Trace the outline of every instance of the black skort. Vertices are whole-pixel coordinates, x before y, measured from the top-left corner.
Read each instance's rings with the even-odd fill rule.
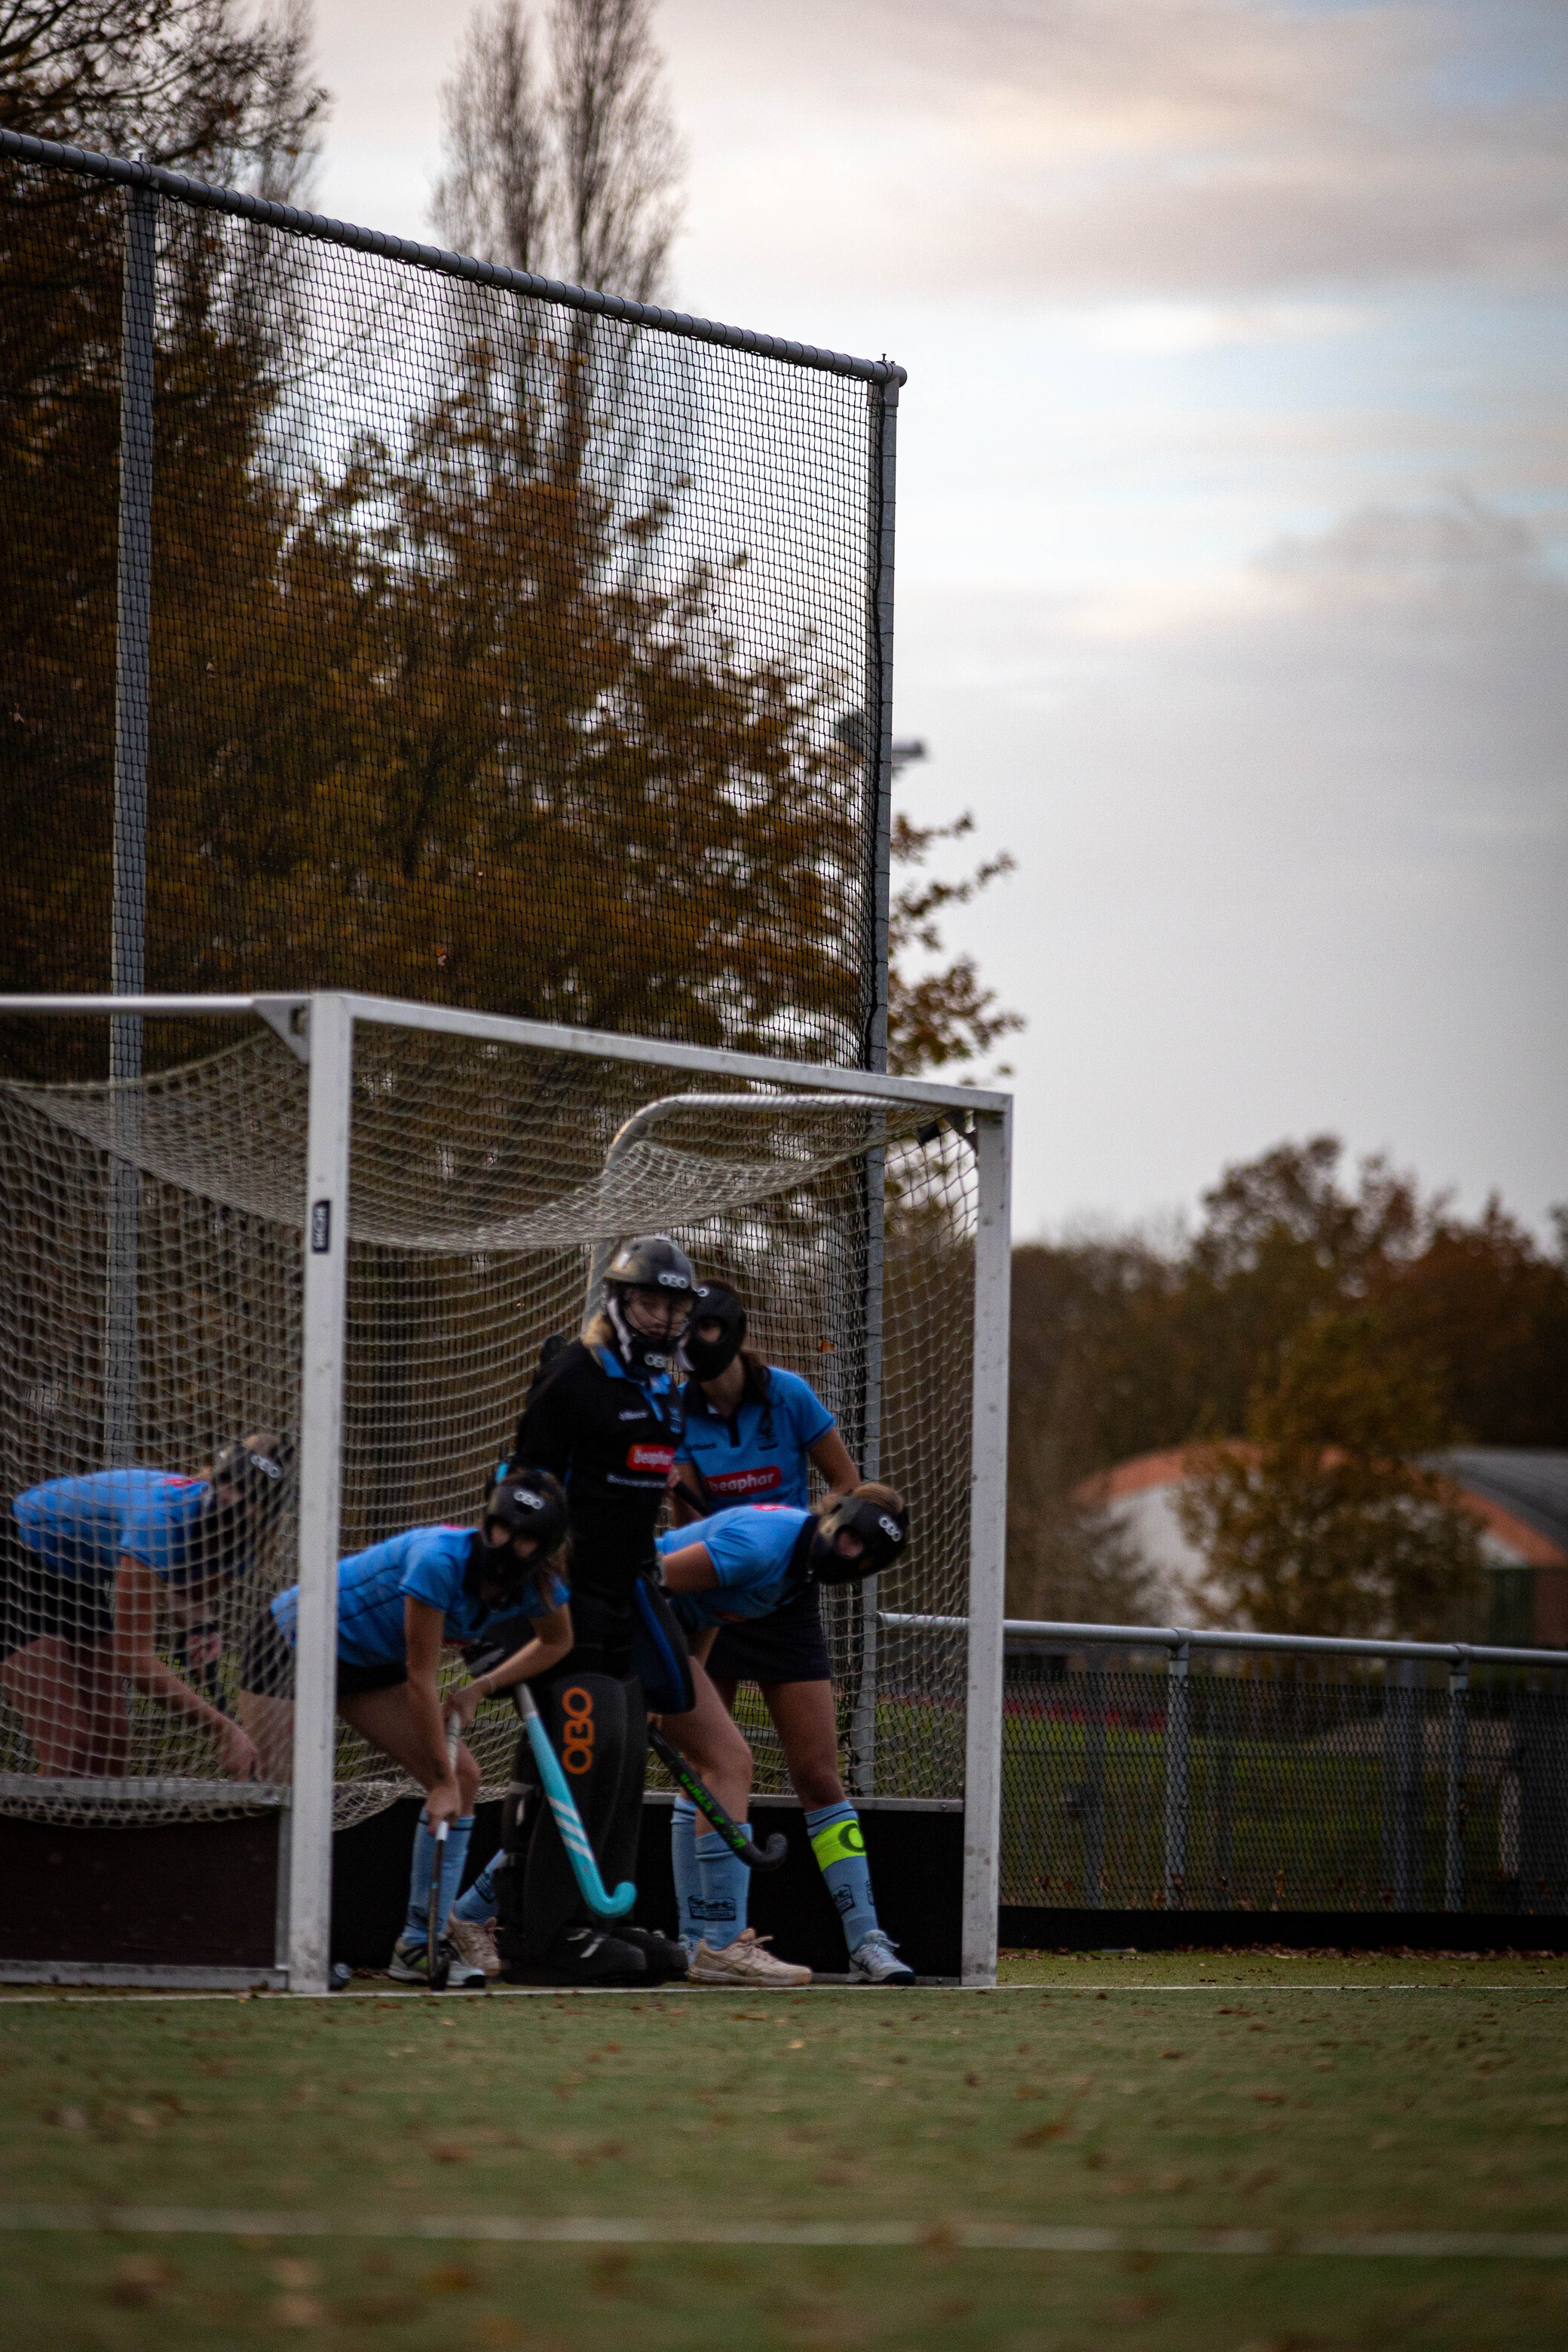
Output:
[[[831,1664],[821,1620],[818,1590],[811,1583],[768,1616],[721,1627],[706,1661],[706,1671],[714,1680],[766,1683],[831,1681]]]
[[[281,1634],[269,1609],[264,1609],[253,1622],[247,1633],[240,1659],[239,1685],[242,1691],[263,1696],[292,1699],[294,1695],[296,1654]],[[335,1689],[339,1698],[397,1686],[407,1682],[406,1663],[390,1662],[367,1666],[338,1660]]]
[[[110,1584],[105,1580],[62,1576],[51,1570],[23,1539],[7,1500],[0,1500],[0,1661],[49,1635],[79,1647],[109,1643],[114,1635]]]

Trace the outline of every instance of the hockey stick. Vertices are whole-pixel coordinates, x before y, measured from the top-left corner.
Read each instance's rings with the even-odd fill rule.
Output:
[[[776,1832],[759,1849],[735,1822],[661,1729],[650,1722],[647,1730],[649,1744],[681,1789],[732,1852],[750,1868],[767,1871],[780,1866],[788,1851],[786,1837]]]
[[[577,1885],[589,1908],[604,1918],[620,1918],[631,1910],[637,1897],[635,1884],[625,1880],[611,1893],[607,1892],[562,1768],[527,1683],[513,1685],[513,1694],[557,1829],[564,1844]]]
[[[449,1824],[443,1819],[434,1832],[434,1852],[427,1909],[427,1988],[434,1992],[444,1992],[447,1986],[450,1961],[438,1954],[445,1920],[439,1916],[439,1902],[444,1873],[445,1852]],[[455,1770],[459,1738],[457,1716],[448,1714],[446,1719],[446,1732],[448,1774]]]

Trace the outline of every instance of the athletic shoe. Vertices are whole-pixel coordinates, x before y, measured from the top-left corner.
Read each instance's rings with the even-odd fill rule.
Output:
[[[502,1980],[512,1983],[571,1987],[615,1984],[646,1985],[649,1978],[644,1953],[635,1946],[591,1927],[579,1927],[562,1934],[546,1958],[538,1963],[515,1963],[502,1958]]]
[[[479,1969],[487,1979],[500,1976],[500,1958],[489,1923],[468,1921],[454,1914],[448,1920],[448,1937],[455,1950],[464,1962]]]
[[[884,1930],[878,1928],[871,1931],[850,1956],[850,1974],[852,1981],[888,1986],[909,1987],[917,1983],[915,1973],[898,1958],[896,1948]]]
[[[398,1982],[428,1986],[428,1955],[426,1938],[411,1942],[400,1937],[394,1948],[388,1972]],[[483,1989],[486,1981],[482,1969],[460,1957],[449,1938],[443,1937],[437,1945],[437,1960],[446,1959],[447,1970],[446,1990],[454,1991]]]
[[[653,1931],[618,1920],[616,1931],[618,1938],[632,1945],[643,1953],[649,1983],[686,1980],[689,1969],[689,1956],[683,1943]]]
[[[726,1947],[714,1950],[704,1938],[700,1941],[688,1970],[690,1982],[742,1986],[757,1990],[798,1988],[811,1982],[811,1969],[782,1961],[764,1949],[768,1938],[760,1938],[749,1927]]]

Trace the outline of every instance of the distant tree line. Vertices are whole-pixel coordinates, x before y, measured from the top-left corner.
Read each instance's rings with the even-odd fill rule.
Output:
[[[1348,1176],[1338,1139],[1321,1135],[1228,1168],[1205,1199],[1195,1230],[1165,1241],[1130,1232],[1020,1247],[1014,1263],[1009,1602],[1015,1613],[1127,1618],[1147,1606],[1147,1579],[1113,1527],[1076,1499],[1090,1475],[1144,1452],[1196,1444],[1211,1448],[1188,1503],[1189,1531],[1208,1551],[1218,1588],[1239,1620],[1276,1630],[1417,1632],[1449,1621],[1478,1571],[1473,1529],[1437,1483],[1410,1464],[1451,1444],[1568,1447],[1568,1212],[1556,1212],[1556,1248],[1546,1249],[1494,1198],[1471,1220],[1376,1157]],[[1245,1440],[1246,1453],[1215,1447],[1222,1440]]]

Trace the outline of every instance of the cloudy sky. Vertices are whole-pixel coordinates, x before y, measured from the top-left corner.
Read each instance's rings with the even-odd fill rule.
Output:
[[[1474,1210],[1491,1188],[1533,1222],[1568,1189],[1568,13],[1559,0],[663,0],[660,24],[690,172],[674,294],[689,310],[902,362],[896,721],[932,751],[900,788],[918,818],[974,808],[981,849],[1011,848],[1019,869],[951,929],[1029,1025],[1014,1044],[1019,1234],[1189,1205],[1224,1161],[1327,1128],[1358,1151],[1384,1148]],[[319,202],[338,215],[423,236],[461,12],[413,0],[317,0],[318,61],[336,100]]]

